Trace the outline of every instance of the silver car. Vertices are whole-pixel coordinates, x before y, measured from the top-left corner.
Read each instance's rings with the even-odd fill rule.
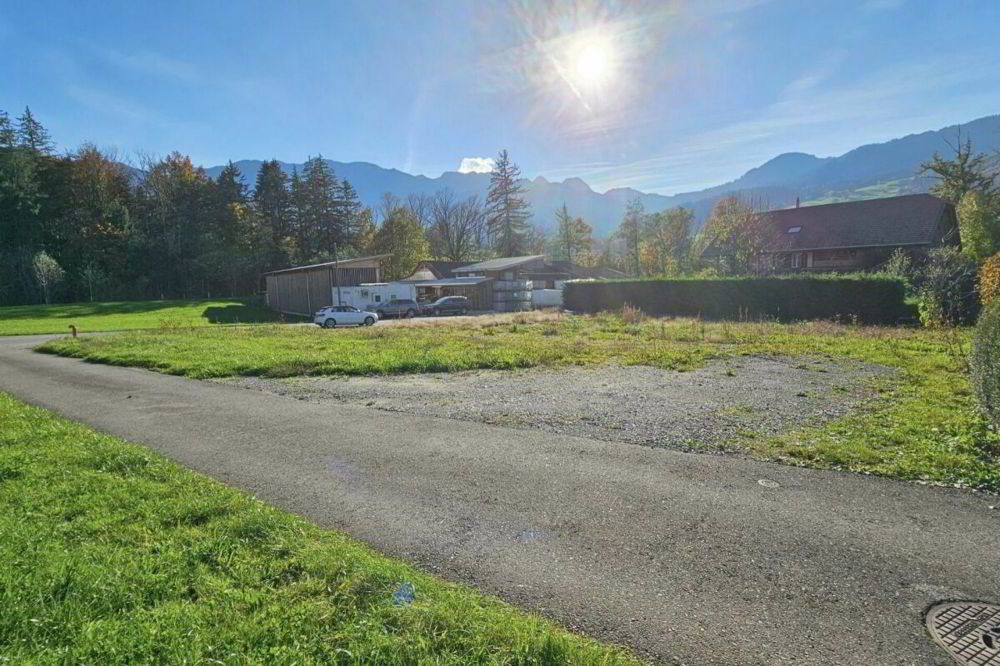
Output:
[[[333,328],[346,325],[370,326],[378,322],[379,316],[376,312],[363,311],[353,306],[327,306],[316,312],[314,316],[314,323],[325,328]]]

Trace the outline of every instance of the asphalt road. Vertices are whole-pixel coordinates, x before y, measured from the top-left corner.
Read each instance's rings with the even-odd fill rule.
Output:
[[[686,664],[949,664],[947,656],[929,640],[923,627],[923,610],[940,599],[1000,599],[1000,514],[998,498],[840,473],[804,470],[734,458],[682,453],[445,419],[378,412],[363,407],[314,404],[260,392],[31,353],[37,338],[0,338],[0,390],[157,450],[187,466],[325,525],[345,530],[382,551],[406,559],[450,579],[464,581],[601,639],[627,644],[639,652]]]

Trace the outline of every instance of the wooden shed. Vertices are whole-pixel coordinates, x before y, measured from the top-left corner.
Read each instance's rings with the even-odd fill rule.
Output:
[[[381,261],[391,255],[383,254],[291,268],[264,274],[268,306],[278,312],[309,317],[319,309],[336,303],[336,289],[338,285],[342,287],[381,282],[382,272]]]

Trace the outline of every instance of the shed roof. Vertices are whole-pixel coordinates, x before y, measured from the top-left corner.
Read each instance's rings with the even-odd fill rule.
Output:
[[[284,269],[272,271],[262,274],[265,275],[272,275],[276,274],[318,269],[320,268],[331,267],[338,265],[345,268],[351,264],[391,257],[391,254],[379,254],[367,256],[341,259],[337,262],[333,261]]]
[[[492,280],[494,278],[486,277],[460,277],[458,278],[447,278],[411,281],[409,283],[419,287],[475,286]]]
[[[508,270],[523,265],[544,259],[544,255],[529,255],[525,256],[511,257],[493,259],[456,268],[451,271],[456,274],[465,273]]]

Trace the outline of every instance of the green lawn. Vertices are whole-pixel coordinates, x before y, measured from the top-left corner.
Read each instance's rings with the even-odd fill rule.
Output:
[[[977,411],[964,366],[969,336],[967,330],[949,333],[919,329],[846,326],[818,322],[789,325],[770,323],[709,323],[691,320],[649,320],[628,324],[619,316],[545,319],[529,316],[514,322],[485,318],[480,326],[443,322],[430,326],[400,326],[331,331],[315,328],[267,326],[180,330],[170,329],[73,340],[64,338],[42,346],[41,350],[111,364],[135,366],[197,378],[236,376],[353,375],[609,363],[645,364],[682,370],[697,367],[710,358],[749,354],[824,356],[855,359],[898,368],[899,372],[875,386],[881,397],[862,410],[817,428],[804,428],[776,437],[745,437],[731,444],[756,457],[797,465],[851,470],[899,478],[965,486],[1000,492],[1000,436],[989,430]]]
[[[628,653],[572,634],[466,587],[441,581],[377,553],[342,534],[323,529],[181,467],[144,448],[96,432],[0,394],[0,633],[0,663],[382,663],[638,664]],[[403,582],[413,583],[416,593],[411,605],[393,605],[392,594]]]
[[[237,299],[217,299],[198,301],[149,301],[82,303],[62,305],[0,307],[0,335],[23,335],[68,332],[70,324],[75,325],[82,332],[109,331],[173,327],[209,326],[215,324],[276,322],[281,316],[256,301]]]

